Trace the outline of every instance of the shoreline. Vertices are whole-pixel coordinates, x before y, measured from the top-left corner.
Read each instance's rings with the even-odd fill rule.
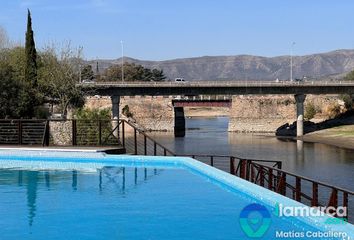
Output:
[[[354,150],[354,125],[346,125],[342,126],[336,127],[309,133],[307,134],[302,137],[298,138],[294,137],[295,140],[302,140],[305,142],[320,143],[348,149]]]

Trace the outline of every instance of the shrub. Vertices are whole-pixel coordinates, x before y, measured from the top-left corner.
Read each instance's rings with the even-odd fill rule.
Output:
[[[343,101],[346,109],[348,110],[352,109],[353,103],[353,96],[352,96],[348,94],[343,94],[345,95],[341,95],[340,97]]]
[[[338,116],[341,112],[341,108],[339,104],[338,103],[334,103],[327,106],[326,111],[327,116],[330,118],[334,118]]]
[[[306,103],[304,116],[305,120],[310,120],[316,115],[317,111],[315,106],[314,103],[311,102],[307,104]]]
[[[131,113],[128,105],[125,105],[122,110],[122,114],[129,118],[132,118],[133,117],[133,113]]]
[[[76,127],[77,129],[77,145],[97,145],[101,142],[102,143],[109,143],[114,144],[119,142],[117,140],[112,133],[113,130],[112,127],[110,110],[108,109],[99,110],[99,109],[92,109],[82,108],[84,109],[79,109],[74,113],[75,119],[77,119]],[[101,129],[101,140],[99,133]]]

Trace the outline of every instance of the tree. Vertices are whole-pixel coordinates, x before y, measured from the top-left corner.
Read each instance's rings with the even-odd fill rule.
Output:
[[[20,114],[18,103],[19,105],[18,96],[19,98],[20,89],[18,84],[13,78],[13,70],[9,64],[5,62],[1,61],[0,62],[0,87],[1,91],[0,96],[0,118],[5,118],[10,117],[15,118],[19,117],[21,113]]]
[[[142,65],[138,65],[133,63],[125,63],[124,66],[124,81],[130,82],[131,81],[162,81],[166,79],[164,75],[162,70],[154,69],[152,70],[148,68],[143,67]],[[113,65],[107,69],[101,78],[102,81],[121,81],[122,79],[121,75],[122,76],[121,72],[122,70],[122,66],[120,65]]]
[[[94,79],[94,73],[92,69],[92,66],[90,65],[85,65],[82,70],[81,73],[81,78],[82,82],[84,80],[88,80],[90,81]]]
[[[2,50],[0,59],[3,64],[1,65],[1,69],[11,75],[11,79],[18,89],[16,96],[16,108],[12,109],[16,111],[9,115],[14,116],[21,118],[30,118],[36,115],[36,105],[39,101],[38,92],[33,90],[28,82],[26,81],[25,76],[26,61],[25,50],[23,47],[13,47],[15,48]]]
[[[163,81],[167,78],[166,77],[163,72],[163,70],[153,69],[152,72],[152,81]]]
[[[22,82],[23,86],[23,90],[20,96],[23,99],[21,107],[25,110],[24,117],[33,117],[35,112],[35,108],[40,105],[41,101],[40,99],[40,95],[37,90],[37,55],[33,33],[32,26],[32,20],[30,11],[28,9],[27,26],[25,46],[25,58],[26,60],[24,76],[25,76],[24,82]]]
[[[62,114],[66,115],[69,106],[79,107],[84,104],[84,97],[80,87],[76,85],[78,82],[78,78],[79,74],[76,68],[76,63],[72,60],[76,57],[73,50],[72,50],[69,45],[63,48],[58,57],[54,47],[47,47],[45,51],[40,56],[41,61],[38,74],[39,76],[39,89],[44,93],[51,103],[58,103]]]
[[[28,10],[27,28],[26,35],[25,51],[26,55],[25,79],[30,85],[34,89],[37,85],[37,53],[36,51],[34,39],[32,27],[32,22],[30,10]]]

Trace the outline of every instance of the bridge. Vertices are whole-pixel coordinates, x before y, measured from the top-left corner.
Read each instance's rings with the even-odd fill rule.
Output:
[[[192,82],[109,82],[85,83],[79,84],[83,90],[92,95],[96,94],[104,96],[111,96],[112,104],[112,114],[115,119],[119,119],[119,102],[120,96],[174,96],[178,95],[187,96],[212,95],[232,96],[233,95],[289,95],[294,95],[296,101],[297,125],[297,136],[303,136],[304,103],[307,94],[312,94],[316,95],[323,94],[350,94],[354,93],[354,82],[342,81],[312,81],[296,82],[284,81],[280,82],[264,81],[194,81]],[[175,101],[174,106],[179,112],[181,107],[186,106],[200,106],[204,104],[205,106],[213,103],[199,100],[188,101]],[[216,101],[215,104],[224,105],[228,105],[228,102]],[[179,118],[184,116],[177,112]]]
[[[285,82],[259,81],[195,81],[191,82],[119,82],[85,83],[79,85],[85,90],[95,90],[98,94],[111,96],[116,95],[122,96],[141,95],[159,96],[176,95],[238,95],[259,94],[259,95],[268,94],[347,94],[354,93],[354,82],[342,81],[329,81],[297,82],[283,81]]]

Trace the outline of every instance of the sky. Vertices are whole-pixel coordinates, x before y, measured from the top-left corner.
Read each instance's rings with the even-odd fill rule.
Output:
[[[354,49],[354,0],[180,0],[176,1],[168,0],[18,0],[0,0],[0,26],[5,28],[10,38],[18,42],[24,43],[26,27],[27,8],[31,9],[36,44],[39,49],[54,43],[58,45],[70,41],[72,46],[78,47],[83,46],[85,59],[108,59],[119,58],[122,54],[121,41],[123,41],[124,55],[135,58],[146,60],[162,60],[191,57],[237,55],[246,54],[273,57],[271,56],[289,55],[292,50],[294,55],[303,55],[330,51],[338,49]]]

